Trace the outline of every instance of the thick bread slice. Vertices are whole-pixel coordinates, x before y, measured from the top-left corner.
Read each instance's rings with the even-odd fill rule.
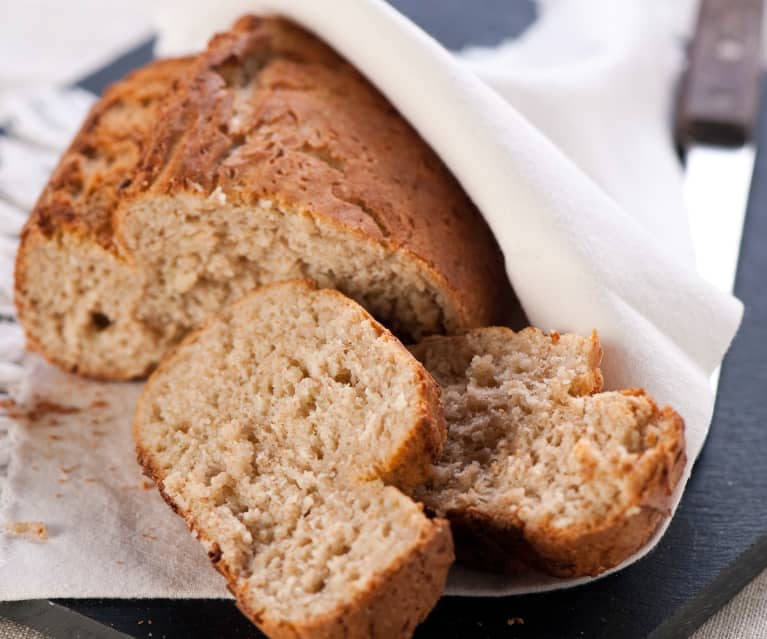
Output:
[[[51,181],[24,234],[17,264],[17,306],[31,344],[65,369],[91,376],[122,379],[146,375],[174,343],[211,313],[263,283],[306,277],[350,295],[400,334],[416,337],[496,323],[512,298],[499,249],[480,214],[440,160],[379,92],[331,49],[306,32],[282,20],[245,17],[230,32],[216,37],[175,85],[170,72],[150,97],[141,92],[145,76],[135,76],[118,85],[99,103]],[[159,116],[155,112],[155,93],[168,94]],[[76,167],[76,179],[62,179],[70,167]]]
[[[408,637],[440,597],[453,555],[449,525],[443,519],[429,520],[418,505],[394,487],[409,489],[425,479],[440,453],[445,433],[437,384],[405,348],[358,305],[334,290],[316,290],[303,280],[263,286],[189,335],[152,375],[138,405],[133,426],[139,459],[170,505],[184,517],[230,585],[241,610],[271,638]]]
[[[433,478],[414,493],[430,510],[451,520],[459,559],[495,570],[516,570],[519,562],[562,576],[596,575],[620,563],[645,543],[668,513],[670,496],[685,466],[684,422],[669,406],[660,410],[642,390],[601,392],[601,349],[596,333],[589,338],[526,329],[516,334],[507,328],[484,328],[456,337],[429,337],[411,349],[441,385],[449,435]]]

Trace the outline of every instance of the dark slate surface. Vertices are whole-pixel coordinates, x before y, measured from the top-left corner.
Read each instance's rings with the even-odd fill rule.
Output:
[[[493,599],[444,598],[416,634],[419,639],[514,638],[558,639],[566,636],[595,638],[686,637],[767,565],[767,424],[767,252],[763,246],[767,240],[767,156],[758,155],[735,292],[746,302],[745,322],[724,364],[713,425],[705,448],[698,461],[678,513],[657,549],[643,560],[618,574],[585,586],[557,593]],[[218,601],[120,600],[70,600],[57,602],[135,637],[262,637],[236,610],[231,602]],[[529,2],[494,0],[468,3],[463,0],[393,0],[394,4],[451,48],[459,47],[469,42],[491,44],[521,30],[535,15]],[[147,47],[84,81],[83,86],[97,90],[148,59],[151,50]],[[71,636],[72,619],[64,619],[66,612],[32,616],[27,607],[26,619],[61,636]],[[24,604],[2,604],[0,613],[19,619],[24,613]],[[767,121],[762,117],[760,146],[767,144]],[[525,624],[508,625],[513,618],[522,618]]]

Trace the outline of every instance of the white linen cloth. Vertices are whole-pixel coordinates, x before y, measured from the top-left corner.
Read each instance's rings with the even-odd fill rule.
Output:
[[[0,34],[0,95],[12,91],[16,93],[31,91],[52,82],[62,85],[75,82],[111,59],[143,41],[151,35],[150,11],[152,0],[71,0],[65,2],[46,0],[4,0],[0,5]]]
[[[215,28],[222,28],[243,11],[280,12],[306,25],[356,64],[389,98],[441,156],[482,211],[505,253],[508,274],[531,322],[541,328],[586,333],[598,327],[605,349],[604,373],[608,387],[644,386],[660,403],[671,403],[686,418],[689,464],[674,498],[674,509],[708,430],[713,403],[708,376],[720,362],[737,328],[742,310],[737,300],[710,287],[696,276],[681,195],[680,174],[671,149],[668,115],[673,84],[680,62],[677,28],[687,19],[686,3],[669,5],[665,0],[576,0],[546,3],[544,18],[520,40],[492,50],[473,51],[461,62],[381,0],[334,0],[331,8],[315,0],[228,0],[211,4],[165,1],[157,15],[162,55],[197,49]],[[1,370],[16,401],[48,402],[84,408],[80,412],[50,416],[31,426],[16,418],[4,421],[7,479],[0,479],[0,521],[46,521],[51,538],[42,544],[8,537],[0,538],[0,600],[55,596],[174,597],[226,597],[223,585],[198,546],[154,491],[143,492],[129,437],[130,412],[138,386],[89,382],[61,374],[34,356],[18,358],[19,330],[10,324],[0,334],[7,355]],[[513,579],[455,569],[447,592],[466,595],[519,593],[571,586],[588,580],[558,580],[539,575]],[[8,150],[0,146],[0,193],[14,193],[19,186],[1,156]],[[1,288],[9,295],[11,244],[0,261]],[[28,192],[11,199],[25,208],[30,204]],[[650,551],[663,529],[629,563]]]

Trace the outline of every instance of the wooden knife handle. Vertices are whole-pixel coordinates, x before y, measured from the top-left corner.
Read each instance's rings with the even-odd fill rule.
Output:
[[[755,121],[760,89],[761,39],[763,0],[702,0],[695,34],[691,45],[688,69],[683,79],[677,107],[676,128],[677,142],[684,148],[693,141],[730,146],[742,145],[749,139]]]

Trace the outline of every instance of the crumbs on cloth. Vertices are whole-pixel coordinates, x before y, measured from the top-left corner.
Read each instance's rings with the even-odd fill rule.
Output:
[[[28,522],[13,522],[5,524],[4,528],[9,534],[30,539],[41,541],[46,541],[48,538],[48,530],[45,523],[37,521],[32,521]]]
[[[40,400],[30,404],[20,405],[12,399],[4,399],[0,401],[0,409],[4,409],[3,414],[9,417],[17,419],[23,419],[33,422],[45,417],[53,415],[66,415],[80,412],[82,408],[74,406],[67,406],[46,400]]]

